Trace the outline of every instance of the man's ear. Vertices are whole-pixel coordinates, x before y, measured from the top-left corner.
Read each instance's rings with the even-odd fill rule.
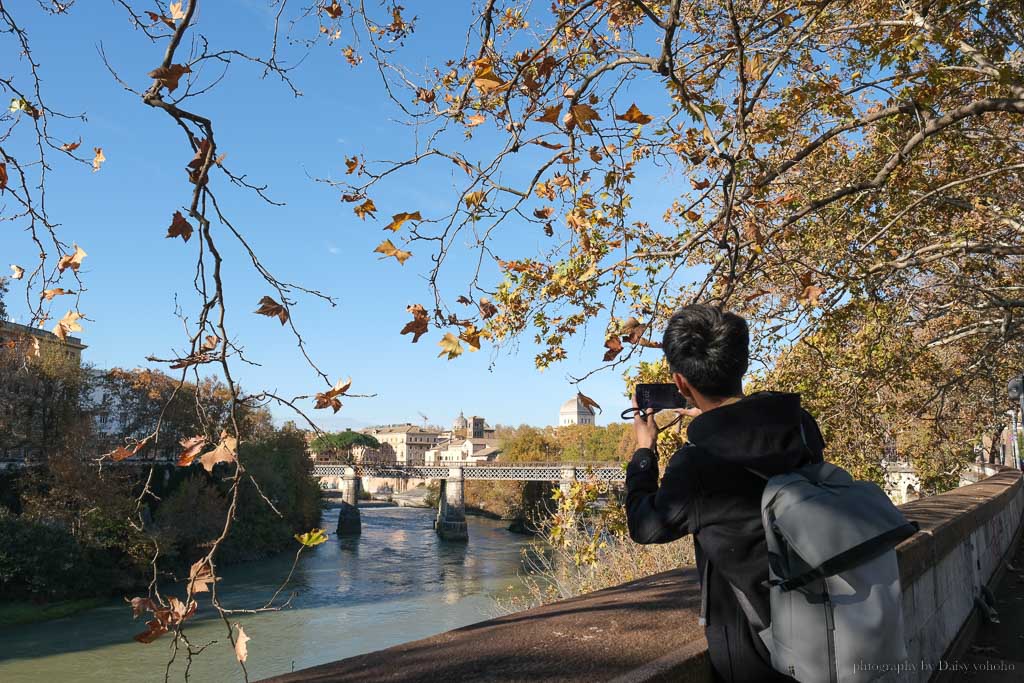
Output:
[[[691,405],[695,405],[692,388],[683,375],[679,373],[673,373],[672,377],[675,384],[680,393],[686,398],[687,398]]]

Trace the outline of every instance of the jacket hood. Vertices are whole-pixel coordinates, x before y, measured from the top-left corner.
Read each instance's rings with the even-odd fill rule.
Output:
[[[687,430],[689,442],[713,456],[740,466],[752,468],[769,476],[787,471],[820,455],[824,447],[824,443],[814,419],[801,406],[799,393],[760,392],[702,414],[691,422]]]

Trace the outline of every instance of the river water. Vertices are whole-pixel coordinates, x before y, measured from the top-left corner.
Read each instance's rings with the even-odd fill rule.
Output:
[[[247,664],[250,681],[414,640],[496,616],[495,597],[520,589],[521,549],[528,540],[505,530],[507,523],[470,517],[468,544],[442,543],[432,529],[432,509],[382,507],[361,509],[363,534],[357,539],[331,539],[303,555],[285,595],[295,592],[290,609],[237,617],[251,639]],[[147,646],[131,640],[134,634],[144,630],[142,620],[132,622],[129,606],[115,599],[107,605],[58,620],[0,630],[0,683],[97,683],[162,681],[172,639],[166,636]],[[225,607],[255,607],[264,604],[286,575],[293,558],[281,556],[224,569],[218,591]],[[218,640],[192,662],[190,681],[217,683],[243,680],[220,619],[210,618],[211,608],[202,604],[187,633],[194,646]],[[337,524],[337,509],[324,511],[323,526],[332,533]],[[172,665],[171,680],[184,680],[184,661]]]

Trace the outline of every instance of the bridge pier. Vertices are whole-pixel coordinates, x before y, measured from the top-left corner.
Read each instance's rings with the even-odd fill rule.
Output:
[[[358,506],[358,498],[359,480],[353,467],[345,466],[341,481],[342,501],[339,513],[337,536],[357,536],[361,534],[361,521]]]
[[[443,540],[458,541],[468,541],[468,530],[465,517],[464,496],[464,473],[462,467],[451,467],[447,478],[441,480],[438,504],[438,512],[434,527],[436,532]]]
[[[575,467],[563,467],[561,470],[559,484],[559,488],[563,497],[565,497],[569,495],[572,486],[577,480],[577,473]]]

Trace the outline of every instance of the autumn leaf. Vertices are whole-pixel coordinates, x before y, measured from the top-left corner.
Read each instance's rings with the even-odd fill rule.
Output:
[[[473,84],[484,94],[499,92],[506,90],[511,86],[494,72],[491,64],[485,60],[481,60],[482,64],[478,63],[479,68],[474,75]]]
[[[465,194],[464,201],[467,207],[472,210],[481,206],[485,198],[486,193],[482,189]]]
[[[204,557],[192,564],[190,569],[188,590],[189,594],[198,593],[209,592],[210,586],[218,580],[214,575],[208,558]]]
[[[486,121],[486,117],[482,114],[478,114],[467,117],[466,122],[467,127],[474,127],[483,123]]]
[[[457,165],[468,175],[472,175],[473,171],[471,166],[461,157],[456,156],[452,158],[453,163]]]
[[[392,220],[385,228],[386,230],[398,231],[406,220],[413,220],[418,221],[422,220],[419,210],[413,212],[403,212],[393,215]]]
[[[546,207],[542,208],[536,209],[533,212],[534,217],[544,220],[549,219],[554,212],[554,207]]]
[[[541,122],[556,124],[559,122],[562,108],[562,104],[560,102],[558,105],[550,107],[546,107],[542,116],[537,118],[536,121]]]
[[[168,9],[170,13],[170,17],[175,21],[180,21],[184,19],[186,15],[183,9],[183,2],[179,1],[170,3]]]
[[[83,317],[75,311],[69,311],[59,321],[52,331],[61,341],[65,341],[70,332],[80,332],[84,330],[77,321]]]
[[[356,172],[360,165],[360,161],[357,155],[357,157],[345,158],[346,171],[346,175]]]
[[[40,298],[44,298],[48,301],[50,301],[55,297],[61,295],[68,295],[76,293],[72,290],[67,290],[63,288],[53,288],[45,290],[40,294]]]
[[[451,360],[462,354],[463,349],[458,337],[457,337],[449,331],[439,343],[442,350],[438,355],[439,358],[447,355],[447,359]]]
[[[317,393],[315,397],[315,409],[322,409],[331,407],[334,413],[338,412],[343,405],[337,397],[345,394],[351,388],[352,380],[349,378],[345,380],[339,380],[328,392]]]
[[[8,176],[6,163],[0,162],[0,192],[6,188],[8,180]]]
[[[60,150],[67,152],[71,152],[77,149],[81,144],[81,138],[77,142],[71,143],[66,143],[61,145]]]
[[[180,211],[176,211],[172,218],[172,222],[169,227],[166,238],[182,237],[184,242],[188,242],[193,232],[193,228],[183,216]]]
[[[277,316],[283,326],[289,318],[288,310],[282,305],[269,296],[264,296],[259,303],[259,307],[254,313],[271,317]]]
[[[156,81],[162,87],[166,88],[168,92],[172,92],[178,87],[180,79],[185,73],[191,73],[191,69],[189,65],[175,64],[165,67],[159,67],[149,72],[148,76]]]
[[[371,218],[375,218],[376,207],[372,199],[367,198],[363,203],[353,208],[355,213],[355,214],[363,220],[368,214]]]
[[[653,119],[649,115],[643,114],[634,102],[625,113],[615,117],[616,119],[639,125],[650,123]]]
[[[481,315],[485,320],[490,318],[497,314],[498,308],[485,297],[481,297],[478,305]]]
[[[413,319],[404,326],[400,333],[401,335],[410,334],[414,334],[412,341],[415,344],[421,336],[427,332],[429,325],[428,315],[424,307],[420,304],[407,305],[407,311],[413,315]]]
[[[424,88],[419,88],[417,91],[417,99],[425,103],[430,103],[434,102],[436,97],[436,93],[432,89]]]
[[[380,258],[394,257],[399,263],[404,265],[404,262],[412,255],[411,252],[399,249],[387,238],[374,249],[374,253],[380,253],[384,256]]]
[[[330,18],[335,19],[339,19],[342,15],[343,11],[337,0],[333,0],[331,4],[323,6],[323,10]]]
[[[206,471],[212,473],[215,465],[224,462],[233,462],[237,461],[237,438],[230,436],[225,432],[222,432],[220,442],[215,449],[202,455],[199,459]]]
[[[239,662],[244,663],[247,658],[247,644],[251,639],[244,631],[243,627],[239,624],[235,623],[238,632],[235,639],[235,654]]]
[[[478,330],[474,325],[470,324],[459,334],[459,339],[465,342],[473,352],[480,350],[481,347],[480,338],[489,338],[489,333],[485,330]]]
[[[603,357],[603,361],[606,362],[614,360],[619,353],[624,349],[620,339],[617,335],[607,337],[604,345],[607,350]]]
[[[41,114],[40,110],[23,98],[19,97],[20,98],[13,98],[9,107],[9,111],[13,113],[19,111],[23,112],[35,119],[39,118]]]
[[[94,147],[94,157],[92,161],[92,168],[94,173],[100,170],[101,166],[106,160],[106,158],[101,147]]]
[[[763,74],[763,59],[759,53],[756,53],[746,61],[745,70],[749,79],[752,80],[760,80]]]
[[[146,445],[153,436],[147,436],[147,437],[136,443],[130,448],[121,445],[109,454],[114,461],[121,461],[129,458],[135,455],[146,446]]]
[[[72,271],[77,272],[83,260],[88,254],[81,249],[77,244],[73,244],[74,248],[73,254],[63,255],[59,260],[57,266],[59,272],[63,273],[66,269],[70,267]]]
[[[710,180],[704,179],[698,181],[691,179],[691,183],[692,187],[696,190],[704,190],[710,186]]]
[[[220,338],[215,335],[209,335],[205,337],[204,342],[201,347],[201,351],[206,352],[211,351],[217,347],[220,342]]]
[[[189,438],[181,439],[179,442],[183,450],[178,456],[176,464],[181,467],[185,467],[189,466],[207,444],[207,440],[205,436],[200,435]]]
[[[12,271],[11,278],[15,280],[21,280],[25,272],[23,268],[15,264],[11,264],[10,267]]]
[[[168,17],[156,13],[151,11],[147,11],[146,13],[152,22],[162,22],[166,25],[173,30],[176,28],[174,21]]]
[[[596,409],[597,412],[601,412],[601,407],[591,398],[585,395],[578,391],[578,400],[586,406],[592,409]]]
[[[569,111],[563,118],[563,123],[570,129],[577,126],[586,133],[592,133],[594,129],[590,121],[601,120],[600,114],[590,106],[585,104],[578,104],[570,107]]]
[[[816,285],[810,285],[803,288],[798,302],[812,306],[818,306],[820,297],[827,291],[823,287]]]
[[[299,543],[308,548],[312,548],[325,542],[328,540],[328,535],[324,529],[320,528],[315,528],[302,534],[296,534],[294,537]]]

